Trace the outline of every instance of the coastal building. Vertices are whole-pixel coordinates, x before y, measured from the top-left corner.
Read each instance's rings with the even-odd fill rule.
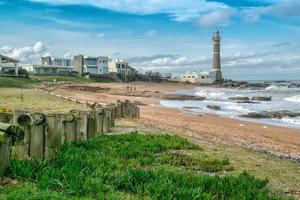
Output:
[[[221,67],[220,45],[221,35],[220,37],[220,33],[217,29],[213,34],[212,38],[213,42],[213,55],[212,70],[210,71],[196,72],[192,72],[188,71],[184,74],[179,75],[179,81],[182,82],[197,83],[212,84],[217,81],[221,81],[223,80],[222,76]]]
[[[81,74],[87,73],[95,75],[108,74],[109,72],[109,58],[105,56],[100,56],[94,57],[90,56],[76,55],[78,56],[74,56],[73,62],[74,66],[74,70]]]
[[[73,70],[72,61],[71,59],[63,58],[54,58],[47,56],[41,58],[42,62],[42,64],[40,65],[33,65],[33,74],[42,75],[66,75],[71,74]]]
[[[13,76],[18,76],[18,71],[19,69],[18,64],[20,61],[16,59],[0,54],[0,75],[9,75],[9,74]],[[15,73],[10,73],[13,72]]]
[[[136,74],[137,72],[134,68],[129,65],[130,64],[122,60],[118,59],[114,61],[111,60],[113,59],[110,59],[109,64],[109,72],[114,73],[116,73],[125,76],[132,76]]]

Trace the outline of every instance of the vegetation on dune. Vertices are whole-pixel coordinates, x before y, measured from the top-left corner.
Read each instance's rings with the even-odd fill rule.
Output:
[[[266,186],[268,180],[259,180],[245,172],[237,176],[204,175],[204,172],[222,172],[230,166],[228,159],[211,159],[203,156],[203,150],[196,145],[190,143],[186,140],[176,136],[162,135],[143,135],[135,133],[109,136],[101,135],[94,140],[64,145],[57,157],[47,163],[37,162],[29,160],[22,160],[11,159],[7,175],[20,181],[21,185],[0,188],[0,199],[107,199],[272,199]]]
[[[76,76],[61,76],[57,75],[49,76],[41,76],[43,75],[38,76],[34,75],[36,76],[31,76],[31,80],[32,79],[42,82],[59,82],[63,82],[80,83],[91,83],[96,82],[96,81],[89,79],[84,78],[86,77]]]
[[[39,83],[39,81],[34,79],[22,78],[21,77],[19,78],[4,77],[0,77],[0,88],[28,88],[33,84]]]
[[[34,84],[45,83],[86,83],[107,82],[112,82],[112,80],[100,79],[86,79],[85,77],[77,76],[30,76],[30,78],[26,78],[18,77],[20,78],[12,77],[0,77],[0,88],[29,88],[33,86]]]
[[[82,110],[87,110],[86,106],[72,102],[53,96],[34,90],[30,89],[6,88],[0,88],[0,112],[10,112],[15,109],[30,110],[33,112],[68,112],[73,109]]]

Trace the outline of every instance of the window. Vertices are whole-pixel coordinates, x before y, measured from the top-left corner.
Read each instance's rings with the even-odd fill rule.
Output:
[[[205,79],[205,77],[203,76],[201,76],[201,79]]]
[[[95,59],[85,59],[85,64],[88,65],[97,65],[97,60]]]
[[[183,76],[183,78],[186,78],[186,76]]]

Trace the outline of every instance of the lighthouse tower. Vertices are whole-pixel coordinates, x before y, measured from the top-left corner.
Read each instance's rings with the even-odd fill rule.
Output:
[[[215,79],[216,81],[220,81],[223,80],[222,75],[221,68],[220,51],[220,42],[221,38],[220,34],[218,30],[216,30],[213,35],[212,37],[213,43],[213,62],[212,69],[214,76],[215,74]]]

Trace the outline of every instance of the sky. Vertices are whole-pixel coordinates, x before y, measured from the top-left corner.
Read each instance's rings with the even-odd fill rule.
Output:
[[[126,60],[134,67],[143,72],[149,71],[170,72],[177,74],[187,71],[206,71],[211,69],[212,63],[212,33],[219,28],[222,37],[221,44],[222,69],[224,78],[236,80],[300,80],[300,0],[4,0],[0,0],[0,53],[19,59],[23,64],[39,64],[41,56],[68,57],[79,54],[94,56],[109,56]]]

